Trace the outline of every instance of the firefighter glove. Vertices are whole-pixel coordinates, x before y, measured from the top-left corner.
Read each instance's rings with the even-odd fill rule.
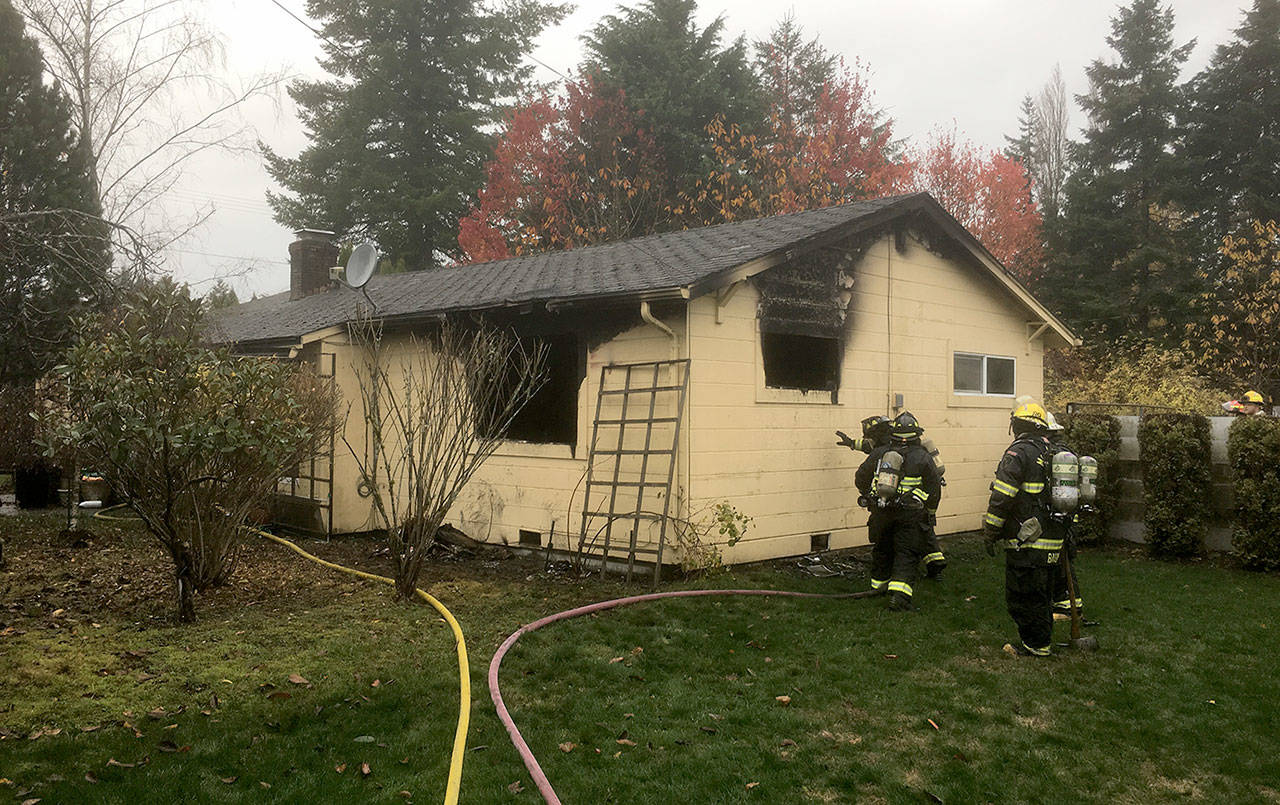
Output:
[[[837,430],[836,434],[838,438],[837,444],[851,448],[855,446],[854,440],[844,432]]]
[[[986,551],[988,555],[992,557],[996,556],[996,545],[1000,535],[999,529],[989,525],[984,525],[983,534]]]

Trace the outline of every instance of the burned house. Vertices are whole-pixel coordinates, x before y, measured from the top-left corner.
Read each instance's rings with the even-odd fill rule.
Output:
[[[1008,414],[1017,394],[1041,395],[1044,347],[1079,341],[927,194],[913,194],[488,263],[374,277],[362,293],[328,281],[337,250],[318,233],[303,232],[291,249],[291,291],[233,308],[216,322],[220,337],[246,352],[292,355],[333,375],[346,400],[360,403],[352,384],[355,355],[346,327],[362,304],[372,304],[391,337],[429,326],[444,316],[483,316],[547,347],[549,379],[462,495],[450,521],[475,539],[558,549],[590,548],[624,560],[651,562],[671,546],[672,521],[698,518],[722,500],[754,519],[745,538],[722,552],[731,564],[866,542],[866,513],[856,505],[852,479],[861,456],[835,444],[834,430],[853,431],[865,415],[910,410],[918,416],[946,458],[948,484],[939,514],[940,534],[979,528],[994,464],[1006,443]],[[359,417],[350,417],[332,452],[298,474],[292,496],[314,503],[323,529],[348,533],[372,527],[369,499],[361,497],[356,463],[345,443],[362,445]]]

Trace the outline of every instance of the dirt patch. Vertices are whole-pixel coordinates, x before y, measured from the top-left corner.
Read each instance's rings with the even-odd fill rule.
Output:
[[[75,533],[64,532],[65,521],[59,513],[0,518],[0,539],[4,539],[7,569],[0,572],[0,637],[8,630],[59,629],[78,623],[168,623],[172,617],[174,590],[170,560],[159,543],[135,524],[86,519]],[[319,606],[367,582],[312,564],[280,545],[250,537],[228,583],[196,597],[197,618],[211,618],[246,607],[261,607],[268,612]],[[419,583],[424,589],[441,582],[470,583],[481,589],[486,581],[524,576],[542,571],[542,563],[496,549],[468,557],[431,562],[424,567]],[[295,539],[305,550],[330,561],[381,575],[392,575],[395,565],[383,545],[368,536],[326,540]]]

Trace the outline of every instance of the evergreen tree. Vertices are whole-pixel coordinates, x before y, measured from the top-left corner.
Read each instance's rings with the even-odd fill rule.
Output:
[[[1060,250],[1043,293],[1071,322],[1108,340],[1152,340],[1168,344],[1177,340],[1188,301],[1194,294],[1194,269],[1190,256],[1185,215],[1172,203],[1182,163],[1171,153],[1175,139],[1174,118],[1183,97],[1176,78],[1194,43],[1173,46],[1173,13],[1155,0],[1135,0],[1115,15],[1107,42],[1119,58],[1113,63],[1096,60],[1087,69],[1090,92],[1076,98],[1088,116],[1083,141],[1072,148],[1076,169],[1066,186],[1066,209],[1059,240],[1050,240]]]
[[[201,300],[205,311],[214,311],[232,307],[239,305],[239,299],[231,285],[224,279],[219,278]]]
[[[9,0],[0,0],[0,385],[28,385],[50,368],[71,340],[71,317],[91,300],[102,285],[109,260],[104,234],[98,219],[99,206],[90,174],[86,169],[69,102],[57,84],[44,81],[41,52]]]
[[[1197,223],[1203,235],[1206,251],[1212,253],[1224,236],[1237,234],[1252,221],[1280,220],[1280,0],[1255,0],[1231,42],[1218,47],[1209,66],[1192,81],[1190,106],[1186,115],[1185,136],[1180,153],[1189,165],[1185,197],[1188,207],[1199,215]]]
[[[415,268],[429,267],[457,253],[457,223],[484,180],[484,164],[490,154],[490,127],[500,119],[499,105],[514,94],[525,71],[520,66],[521,56],[543,27],[562,18],[566,7],[533,0],[514,0],[492,9],[475,0],[370,0],[358,4],[342,0],[308,0],[308,14],[321,22],[325,56],[321,65],[334,77],[325,81],[297,81],[288,88],[312,141],[297,158],[282,157],[263,144],[268,170],[289,194],[268,194],[278,222],[293,228],[320,226],[348,237],[372,237],[389,256]]]
[[[819,44],[818,39],[804,40],[802,27],[796,23],[793,13],[787,13],[771,31],[767,39],[758,40],[753,43],[755,69],[760,78],[765,100],[786,125],[797,125],[810,130],[823,92],[837,77],[838,59]]]
[[[706,128],[717,116],[750,132],[762,129],[765,107],[757,78],[748,63],[746,42],[741,36],[726,46],[720,45],[725,24],[722,16],[700,31],[694,20],[696,0],[647,0],[637,8],[623,8],[620,15],[608,15],[583,39],[586,51],[585,73],[595,76],[605,90],[621,90],[630,106],[641,111],[676,187],[691,187],[713,163],[712,144]]]
[[[1037,107],[1030,94],[1025,94],[1019,108],[1018,133],[1016,137],[1005,135],[1006,146],[1004,150],[1005,156],[1018,161],[1030,171],[1035,161],[1035,154],[1038,120]]]

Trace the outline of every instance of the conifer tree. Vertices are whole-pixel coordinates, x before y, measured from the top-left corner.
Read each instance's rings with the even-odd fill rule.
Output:
[[[766,111],[758,80],[748,61],[746,42],[741,36],[724,46],[721,42],[726,24],[722,16],[700,31],[694,19],[696,0],[645,0],[644,4],[604,17],[584,40],[586,55],[583,73],[594,77],[604,90],[620,90],[631,108],[640,110],[677,188],[691,186],[712,162],[712,145],[706,127],[717,118],[733,121],[749,132],[762,129]]]
[[[29,384],[50,368],[71,340],[71,317],[92,299],[104,280],[108,260],[105,237],[98,221],[99,205],[72,120],[70,105],[58,84],[45,82],[40,49],[9,0],[0,0],[0,386]]]
[[[1231,42],[1218,47],[1209,66],[1192,81],[1190,106],[1185,116],[1185,136],[1180,153],[1189,167],[1184,196],[1188,207],[1198,214],[1197,223],[1208,251],[1220,244],[1223,237],[1247,231],[1252,221],[1280,221],[1280,0],[1254,0]]]
[[[289,227],[319,226],[349,237],[371,237],[393,260],[403,259],[410,268],[428,268],[457,253],[457,222],[484,181],[484,165],[491,152],[490,127],[501,119],[500,104],[512,97],[525,70],[520,66],[522,55],[541,30],[564,15],[566,7],[533,0],[514,0],[491,9],[477,0],[371,0],[357,4],[342,0],[308,0],[308,14],[322,23],[324,58],[321,64],[333,77],[322,81],[297,81],[289,87],[311,141],[297,158],[285,157],[262,145],[270,173],[288,192],[268,195],[278,221]]]
[[[1066,186],[1066,211],[1061,227],[1060,250],[1043,293],[1074,325],[1110,340],[1153,341],[1166,344],[1179,342],[1188,301],[1195,292],[1195,275],[1184,212],[1173,203],[1181,165],[1171,150],[1176,138],[1174,120],[1183,98],[1177,75],[1195,42],[1173,45],[1173,12],[1156,0],[1134,0],[1115,15],[1107,42],[1115,52],[1116,61],[1095,60],[1087,69],[1089,93],[1076,97],[1088,117],[1083,140],[1072,148],[1076,169]]]

